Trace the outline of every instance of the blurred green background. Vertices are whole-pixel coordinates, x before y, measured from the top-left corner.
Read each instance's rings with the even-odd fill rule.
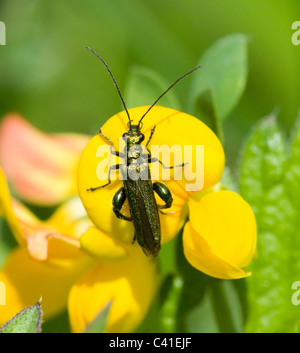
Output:
[[[300,2],[289,0],[242,0],[238,3],[234,0],[163,0],[99,0],[46,1],[42,0],[0,0],[0,20],[5,21],[7,33],[7,46],[0,46],[0,115],[16,110],[38,127],[49,132],[71,131],[94,134],[104,122],[122,108],[117,94],[104,67],[84,47],[88,45],[98,52],[109,64],[121,88],[125,86],[132,66],[138,64],[154,69],[171,83],[180,75],[194,67],[202,54],[214,41],[231,33],[243,33],[249,37],[249,70],[247,86],[241,101],[224,124],[225,136],[229,136],[225,145],[228,164],[235,165],[242,138],[257,120],[275,110],[279,110],[279,121],[287,132],[295,119],[299,106],[299,72],[300,48],[292,45],[291,38],[293,32],[290,27],[300,13]],[[182,102],[188,100],[188,78],[174,89]]]
[[[0,0],[0,20],[5,22],[7,31],[6,46],[0,46],[0,117],[11,111],[17,111],[36,126],[47,132],[74,132],[94,134],[107,119],[123,108],[109,76],[102,64],[84,48],[87,44],[106,60],[115,76],[123,92],[132,71],[139,64],[155,71],[171,83],[177,78],[197,65],[202,54],[217,40],[230,34],[241,33],[248,37],[248,75],[246,87],[242,97],[223,124],[226,159],[233,172],[237,172],[240,162],[240,152],[251,129],[264,116],[276,111],[278,123],[288,137],[297,117],[300,103],[300,48],[291,44],[292,23],[300,19],[300,2],[290,0],[212,0],[208,1],[200,0],[84,0],[61,1],[31,0]],[[172,301],[180,308],[178,314],[192,308],[186,323],[189,331],[230,332],[241,331],[247,312],[245,301],[245,281],[221,282],[203,275],[188,265],[182,254],[182,246],[172,243],[165,247],[164,254],[174,247],[180,249],[176,265],[185,280],[180,296],[176,297],[177,278],[167,277],[158,301],[164,303],[170,292],[173,296]],[[186,108],[189,97],[190,78],[186,78],[173,89],[182,106]],[[44,331],[64,331],[67,324],[67,313],[45,325]],[[156,324],[157,313],[155,304],[140,331],[151,331]],[[210,287],[212,294],[208,299],[205,295],[205,287]],[[164,327],[165,332],[175,330],[173,324]],[[291,279],[286,290],[289,305]],[[177,323],[176,330],[181,331],[181,325]],[[226,296],[231,300],[224,302]],[[206,319],[198,321],[199,316]]]

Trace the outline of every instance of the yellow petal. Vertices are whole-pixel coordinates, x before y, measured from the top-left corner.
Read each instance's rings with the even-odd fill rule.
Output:
[[[123,259],[128,256],[129,250],[124,244],[119,242],[113,238],[108,236],[96,227],[90,227],[85,233],[81,235],[80,240],[81,248],[86,251],[95,256],[103,261],[113,261]]]
[[[173,239],[177,235],[179,231],[183,226],[188,216],[188,209],[185,200],[180,197],[173,192],[172,191],[173,202],[171,208],[167,209],[162,209],[163,214],[159,212],[161,227],[161,243],[163,244]],[[156,200],[158,205],[162,205],[165,203],[155,194]],[[168,187],[168,183],[165,183]]]
[[[22,229],[21,228],[13,209],[12,203],[8,187],[7,185],[5,176],[3,172],[0,167],[0,213],[6,220],[12,232],[16,239],[19,243],[24,245],[25,244],[25,240]]]
[[[75,198],[70,200],[58,208],[51,218],[47,221],[42,221],[35,217],[31,211],[21,203],[16,200],[11,200],[5,177],[0,168],[0,213],[6,220],[13,234],[20,245],[26,246],[29,253],[32,258],[38,261],[43,261],[48,260],[57,265],[64,266],[72,266],[72,261],[85,255],[80,249],[79,237],[91,226],[91,222],[88,220],[84,209],[79,198]]]
[[[66,234],[74,238],[79,239],[80,237],[92,224],[88,217],[79,197],[75,197],[70,199],[59,206],[49,219],[47,220],[47,224],[51,225],[51,227],[56,229],[59,233]]]
[[[122,221],[116,217],[112,209],[112,201],[115,194],[122,185],[120,181],[116,180],[104,188],[93,192],[87,191],[87,189],[103,185],[108,181],[106,180],[99,180],[96,173],[98,163],[100,163],[103,158],[97,157],[97,151],[99,147],[105,145],[102,139],[98,134],[88,143],[81,156],[79,166],[78,185],[79,195],[89,217],[94,224],[105,233],[109,235],[113,235],[118,240],[129,244],[134,239],[134,231],[132,223],[127,221]]]
[[[69,299],[69,307],[70,321],[74,332],[82,332],[85,328],[105,306],[110,301],[112,301],[105,332],[130,332],[134,331],[144,318],[149,308],[152,299],[156,290],[158,278],[157,274],[156,263],[153,258],[147,258],[139,247],[135,245],[135,250],[130,257],[123,261],[115,263],[100,263],[74,286],[71,291]]]
[[[251,208],[238,194],[230,191],[221,191],[219,192],[212,192],[205,195],[199,200],[191,198],[189,201],[190,219],[184,230],[183,241],[185,256],[192,266],[209,275],[215,277],[228,279],[245,277],[251,273],[242,269],[250,264],[255,254],[256,248],[256,237],[257,235],[255,217]]]
[[[38,261],[49,261],[53,264],[66,267],[71,266],[73,261],[85,256],[85,253],[81,251],[79,237],[92,225],[89,220],[79,198],[73,198],[62,204],[47,221],[41,221],[37,219],[34,220],[34,216],[24,218],[25,212],[16,212],[18,219],[21,223],[22,228],[27,241],[27,248],[31,257]]]
[[[78,197],[74,197],[61,205],[48,220],[43,223],[49,229],[45,232],[45,236],[47,243],[47,255],[46,259],[52,263],[62,266],[72,266],[72,261],[81,258],[85,255],[80,246],[80,237],[93,225],[88,218],[80,200]],[[32,236],[28,238],[28,240],[33,237]]]
[[[3,119],[0,128],[0,162],[5,172],[19,196],[30,202],[45,205],[57,204],[71,195],[75,194],[77,189],[76,174],[77,166],[80,154],[88,140],[87,136],[74,134],[50,135],[45,134],[35,128],[18,115],[14,114],[10,114]]]
[[[6,291],[6,306],[0,306],[0,326],[7,321],[18,312],[28,306],[35,304],[42,297],[42,309],[44,313],[44,318],[47,319],[57,314],[66,308],[68,295],[71,287],[91,265],[90,259],[85,258],[84,261],[74,262],[72,267],[66,269],[44,263],[38,263],[29,258],[28,254],[25,248],[16,248],[10,255],[0,274],[0,282],[4,283]]]

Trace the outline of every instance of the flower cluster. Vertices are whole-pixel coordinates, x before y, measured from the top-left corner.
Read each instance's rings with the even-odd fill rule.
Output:
[[[7,305],[0,308],[0,325],[26,306],[34,304],[41,296],[46,319],[62,311],[68,306],[71,324],[73,332],[82,332],[108,302],[112,301],[105,332],[132,332],[142,321],[158,288],[159,278],[156,259],[145,256],[138,244],[132,244],[134,233],[133,224],[117,218],[112,211],[112,198],[121,185],[121,181],[117,180],[96,192],[86,192],[90,188],[100,184],[96,171],[99,163],[105,157],[96,155],[98,148],[108,142],[100,135],[92,137],[74,134],[47,135],[37,130],[18,115],[8,115],[3,119],[0,129],[0,213],[6,220],[19,245],[8,257],[0,273],[0,281],[5,282],[7,293]],[[183,251],[190,264],[199,270],[213,277],[228,279],[242,278],[251,274],[244,268],[251,262],[256,250],[256,222],[251,208],[237,193],[230,191],[217,191],[224,167],[225,161],[222,145],[214,133],[204,124],[194,117],[168,108],[154,107],[144,121],[143,132],[147,138],[155,124],[156,130],[150,144],[161,145],[204,145],[204,185],[199,192],[186,191],[187,179],[165,181],[174,199],[171,209],[160,215],[163,244],[174,238],[183,227]],[[102,129],[103,133],[110,138],[118,151],[119,137],[127,130],[127,117],[124,111],[107,120]],[[57,205],[56,209],[48,220],[40,220],[22,203],[10,195],[6,178],[19,198],[38,205]],[[131,119],[135,122],[143,115],[147,107],[129,109]],[[124,204],[124,213],[129,212],[128,204]]]

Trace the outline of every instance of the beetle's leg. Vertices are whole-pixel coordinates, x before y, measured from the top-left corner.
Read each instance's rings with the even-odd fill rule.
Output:
[[[158,159],[159,158],[153,157],[152,158],[151,153],[149,149],[147,149],[148,153],[149,154],[142,154],[142,158],[146,159],[147,157],[148,159],[148,163],[152,163],[159,162],[165,170],[166,169],[171,169],[179,167],[182,167],[188,164],[188,162],[173,166],[165,166],[163,162]]]
[[[126,195],[124,187],[121,187],[116,193],[113,198],[113,210],[116,216],[121,219],[123,220],[132,221],[132,218],[124,215],[120,212],[124,203],[126,199]]]
[[[125,153],[119,152],[120,151],[111,150],[111,152],[112,154],[125,159],[126,156]]]
[[[112,169],[113,170],[119,170],[120,166],[120,164],[115,165],[111,166],[110,166],[108,174],[108,183],[105,184],[101,186],[90,188],[86,190],[89,191],[93,191],[91,192],[98,190],[107,186],[111,183],[110,174]]]
[[[165,203],[165,205],[161,205],[157,207],[160,209],[166,209],[171,207],[172,205],[173,200],[172,195],[170,191],[166,185],[160,182],[154,182],[153,185],[153,189],[157,194]]]
[[[113,142],[103,133],[101,128],[100,127],[98,134],[102,136],[111,146],[111,153],[122,158],[125,158],[125,154],[121,152],[117,151],[116,152],[113,148],[112,150],[113,146]]]
[[[148,154],[148,163],[150,163],[159,162],[165,170],[166,169],[171,169],[179,167],[182,167],[186,165],[188,163],[183,163],[179,165],[171,166],[165,166],[164,163],[157,158],[155,157],[151,157],[151,153],[149,156]]]
[[[156,127],[155,125],[151,130],[151,132],[148,140],[145,146],[147,149],[147,147],[149,144],[155,131]]]
[[[102,131],[102,130],[100,127],[98,134],[102,136],[103,138],[104,136],[104,138],[109,144],[113,146],[113,142],[105,135],[104,134]]]

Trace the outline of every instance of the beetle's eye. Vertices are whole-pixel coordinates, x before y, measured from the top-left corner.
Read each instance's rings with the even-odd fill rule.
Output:
[[[142,142],[143,141],[145,137],[144,134],[140,134],[139,137],[139,141]]]

